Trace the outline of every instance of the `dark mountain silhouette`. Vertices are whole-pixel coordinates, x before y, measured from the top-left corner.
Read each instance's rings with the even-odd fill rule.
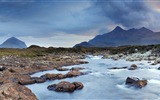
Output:
[[[22,48],[20,49],[24,48],[27,48],[26,44],[24,44],[26,43],[14,37],[12,37],[8,39],[0,45],[0,48]]]
[[[116,46],[131,45],[143,45],[156,44],[160,44],[160,32],[154,32],[144,27],[143,27],[139,29],[131,28],[133,29],[125,30],[120,27],[118,25],[115,29],[108,33],[102,34],[104,35],[99,35],[95,37],[85,44],[87,44],[87,45],[82,44],[83,42],[79,44],[75,45],[76,46],[82,46],[87,47],[88,43],[90,45],[93,47],[107,47],[111,46],[112,47]]]
[[[85,41],[86,42],[81,42],[81,43],[74,46],[75,47],[81,47],[79,46],[86,47],[92,47],[92,45]]]

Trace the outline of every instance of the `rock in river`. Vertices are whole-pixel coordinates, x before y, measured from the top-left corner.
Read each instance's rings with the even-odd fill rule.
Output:
[[[50,80],[61,79],[66,78],[66,75],[60,74],[51,74],[47,73],[43,75],[40,77],[46,80]]]
[[[55,69],[58,71],[66,71],[70,69],[66,68],[59,67]]]
[[[54,84],[50,85],[47,87],[49,90],[53,90],[59,92],[74,92],[74,90],[78,90],[83,88],[83,84],[80,82],[75,82],[71,83],[69,82],[63,81],[57,84]]]
[[[86,68],[76,67],[72,67],[71,70],[73,71],[77,71],[85,69]]]
[[[137,69],[137,65],[136,64],[132,64],[129,69],[129,70],[133,70]]]
[[[47,80],[45,78],[39,77],[31,77],[32,80],[36,83],[43,83]]]
[[[137,88],[141,88],[147,85],[147,80],[144,79],[140,80],[139,78],[133,77],[127,77],[126,82],[125,84],[129,86],[132,86]]]
[[[78,76],[84,74],[82,72],[73,70],[69,72],[65,75],[68,77],[73,77]]]
[[[129,67],[126,66],[124,67],[112,67],[107,69],[127,69]]]
[[[79,90],[83,88],[84,87],[82,83],[80,82],[72,82],[74,83],[71,83],[75,85],[75,89]]]

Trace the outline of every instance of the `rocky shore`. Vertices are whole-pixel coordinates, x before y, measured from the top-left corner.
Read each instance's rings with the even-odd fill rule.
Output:
[[[24,86],[25,85],[37,83],[42,83],[46,81],[47,80],[60,79],[70,77],[74,77],[83,74],[77,70],[72,70],[65,75],[59,74],[46,74],[40,77],[31,77],[30,75],[37,72],[48,70],[52,70],[55,69],[60,70],[64,69],[61,67],[64,66],[79,64],[87,63],[87,62],[79,60],[82,57],[78,56],[61,56],[57,57],[53,56],[49,55],[51,56],[47,56],[32,58],[27,58],[15,56],[4,56],[0,58],[0,99],[3,100],[26,100],[37,100],[37,97],[33,94],[31,90]]]
[[[68,48],[70,49],[58,48],[59,49],[51,48],[31,47],[27,49],[21,50],[12,49],[10,50],[6,49],[1,49],[0,62],[0,99],[3,100],[21,100],[19,99],[26,100],[37,100],[37,97],[33,94],[31,90],[26,87],[25,86],[25,85],[37,83],[42,83],[46,81],[47,80],[51,80],[69,78],[87,74],[87,72],[85,73],[79,70],[83,70],[83,68],[71,68],[73,69],[64,68],[61,66],[66,66],[78,64],[81,64],[88,63],[79,59],[85,58],[85,55],[102,55],[104,59],[105,58],[114,59],[114,60],[123,59],[133,62],[134,61],[138,61],[147,60],[151,65],[155,65],[159,63],[160,63],[160,61],[159,57],[160,57],[158,47],[156,50],[154,46],[145,46],[140,47],[136,46],[138,47],[129,47],[107,48]],[[147,85],[147,81],[134,78],[130,78],[126,79],[126,84],[129,85],[137,87],[143,87]],[[53,74],[55,73],[50,74],[46,74],[39,77],[31,77],[30,75],[37,72],[49,70],[53,70],[54,69],[60,71],[70,71],[66,74]],[[75,87],[70,91],[74,91],[77,87],[76,88],[77,84],[73,83],[62,82],[57,84],[51,85],[52,90],[56,90],[59,91],[58,86],[65,88],[62,83],[67,83],[69,87],[70,86]],[[122,69],[135,70],[140,67],[138,67],[134,64],[129,67],[124,66],[120,67],[114,67],[108,69]],[[69,91],[67,90],[63,89],[61,90],[64,91]],[[148,48],[145,51],[144,48]]]

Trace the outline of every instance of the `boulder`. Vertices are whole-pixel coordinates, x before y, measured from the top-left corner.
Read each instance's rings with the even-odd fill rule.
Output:
[[[56,78],[58,79],[62,79],[66,78],[66,75],[61,74],[57,74]]]
[[[77,71],[74,70],[69,72],[65,75],[68,77],[73,77],[77,76],[82,75],[82,73],[78,71]]]
[[[51,74],[47,73],[47,74],[41,76],[40,78],[43,78],[45,80],[50,80],[61,79],[66,78],[66,75],[60,74]]]
[[[71,70],[73,71],[77,71],[85,69],[86,68],[76,67],[72,67]]]
[[[159,59],[158,57],[157,62],[160,63],[160,58]]]
[[[137,88],[141,88],[147,85],[147,80],[144,79],[140,80],[139,78],[133,77],[127,77],[126,82],[125,84],[129,86],[132,86]]]
[[[79,64],[86,64],[90,62],[84,61],[79,61]]]
[[[48,80],[46,79],[51,80],[52,80],[56,79],[57,75],[58,74],[52,74],[46,73],[46,74],[41,76],[41,78]]]
[[[20,76],[16,75],[18,76],[14,76],[17,77],[18,81],[19,84],[23,85],[34,84],[36,82],[33,80],[32,79],[29,75],[18,75]]]
[[[66,68],[59,67],[57,68],[56,69],[56,70],[61,71],[66,71],[70,69]]]
[[[72,82],[74,83],[71,83],[75,85],[75,89],[79,90],[83,88],[84,87],[82,83],[80,82]]]
[[[84,87],[82,83],[80,82],[75,82],[71,83],[69,82],[63,81],[57,84],[53,84],[48,86],[47,89],[59,92],[74,92],[74,90],[79,90],[83,88]]]
[[[63,81],[57,84],[50,85],[47,87],[49,90],[53,90],[59,92],[73,92],[75,89],[75,85],[69,82]]]
[[[150,65],[156,65],[160,62],[156,60]]]
[[[133,70],[137,69],[137,65],[136,64],[132,64],[129,69],[129,70]]]
[[[12,82],[17,83],[21,85],[23,85],[34,84],[35,82],[31,79],[30,75],[26,75],[17,73],[12,73],[8,71],[4,71],[7,73],[3,73],[3,74],[0,78],[0,80],[4,83],[8,83]]]
[[[2,71],[6,69],[4,66],[0,66],[0,71]]]
[[[31,90],[24,86],[20,85],[16,83],[7,83],[0,86],[0,100],[38,100],[34,94],[33,94]]]
[[[39,77],[31,77],[32,80],[36,83],[43,83],[47,80],[46,79]]]
[[[129,67],[126,66],[124,67],[113,67],[108,69],[127,69]]]
[[[51,84],[53,85],[50,85],[46,88],[49,90],[54,90],[55,91],[57,85],[55,84]]]

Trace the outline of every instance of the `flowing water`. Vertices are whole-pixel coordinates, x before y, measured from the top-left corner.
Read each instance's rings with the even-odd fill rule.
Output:
[[[77,67],[81,67],[85,68],[84,72],[88,71],[92,72],[88,74],[72,78],[68,78],[60,80],[48,81],[44,83],[29,85],[26,86],[31,89],[33,93],[37,96],[39,100],[53,100],[58,99],[56,100],[65,99],[76,99],[84,100],[93,99],[98,100],[96,99],[119,100],[127,100],[125,99],[134,100],[159,100],[160,98],[160,70],[156,70],[160,65],[151,65],[146,61],[140,61],[130,62],[123,60],[119,60],[115,61],[111,59],[104,59],[103,60],[101,56],[89,56],[84,60],[89,62],[88,64],[84,64],[71,66],[63,66],[68,68]],[[65,81],[74,82],[76,81],[81,82],[84,84],[84,88],[81,90],[77,90],[72,93],[63,93],[52,91],[47,90],[47,86],[52,84],[56,84],[60,82],[61,81]],[[132,87],[128,88],[129,87],[125,86],[125,81],[127,77],[133,77],[144,78],[148,80],[148,85],[141,89],[136,89]],[[120,69],[109,69],[107,68],[116,67],[121,67],[128,66],[128,68],[131,64],[135,64],[138,65],[138,69],[136,70]],[[60,71],[53,70],[49,71],[39,72],[31,76],[40,76],[46,73],[60,73],[64,74],[68,72],[69,71]]]

